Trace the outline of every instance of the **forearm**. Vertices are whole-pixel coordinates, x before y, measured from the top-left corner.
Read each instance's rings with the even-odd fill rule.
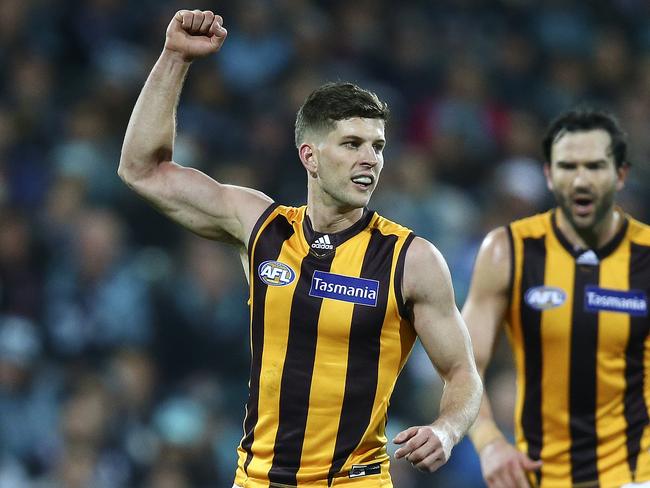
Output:
[[[481,406],[477,419],[471,427],[468,433],[477,452],[480,452],[484,447],[498,439],[504,439],[505,437],[496,424],[492,412],[491,406],[487,395],[483,395]]]
[[[159,162],[171,160],[175,133],[175,113],[182,88],[190,63],[182,60],[180,56],[165,50],[155,64],[137,100],[128,125],[123,145],[118,173],[126,181],[135,181],[156,167]]]
[[[439,416],[432,425],[435,429],[439,429],[448,437],[450,442],[454,445],[460,441],[475,420],[480,406],[483,388],[479,376],[473,368],[462,368],[447,379],[441,399]]]

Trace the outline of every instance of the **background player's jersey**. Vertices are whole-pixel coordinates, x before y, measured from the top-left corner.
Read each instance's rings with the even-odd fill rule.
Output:
[[[536,481],[543,488],[590,487],[613,488],[629,482],[650,480],[650,433],[648,417],[650,402],[650,352],[648,302],[650,291],[650,227],[627,217],[623,227],[610,244],[599,250],[575,250],[556,227],[554,210],[512,223],[509,227],[514,259],[508,331],[514,348],[518,380],[518,396],[515,414],[517,445],[532,458],[544,460]]]
[[[340,233],[323,234],[314,231],[306,214],[306,207],[296,208],[273,205],[262,215],[253,231],[249,245],[252,367],[243,438],[238,450],[239,460],[235,483],[246,488],[294,486],[318,486],[391,487],[385,432],[387,408],[396,379],[412,348],[416,334],[406,315],[401,294],[401,286],[406,250],[413,237],[410,231],[367,210],[357,223]]]

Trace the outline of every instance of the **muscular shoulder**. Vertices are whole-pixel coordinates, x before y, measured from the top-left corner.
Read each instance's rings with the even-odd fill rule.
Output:
[[[411,302],[423,299],[453,299],[453,292],[451,288],[451,276],[446,261],[438,249],[428,241],[416,236],[406,252],[403,284],[405,301]]]
[[[509,287],[510,278],[512,263],[512,246],[510,233],[507,227],[500,227],[487,234],[482,243],[477,256],[474,268],[473,280],[474,284],[484,284],[496,291],[506,291]]]
[[[479,255],[483,255],[493,265],[501,265],[509,263],[511,252],[511,244],[509,231],[507,227],[500,227],[493,230],[487,234],[482,243],[479,251]]]

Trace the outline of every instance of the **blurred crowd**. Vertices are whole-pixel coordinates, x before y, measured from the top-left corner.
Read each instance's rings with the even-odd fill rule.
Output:
[[[382,181],[371,205],[436,244],[449,261],[460,306],[464,299],[473,260],[482,237],[489,229],[552,206],[542,173],[540,141],[547,122],[558,113],[577,104],[591,104],[616,113],[630,137],[631,177],[619,203],[644,222],[650,218],[650,4],[645,0],[408,0],[239,0],[235,2],[148,0],[1,0],[0,17],[0,488],[194,488],[231,486],[244,411],[249,366],[247,288],[237,253],[224,246],[195,237],[171,224],[129,192],[116,175],[122,138],[136,97],[163,44],[166,26],[178,8],[208,8],[222,14],[230,34],[221,53],[192,67],[179,108],[175,159],[223,181],[258,188],[284,204],[301,204],[306,200],[305,177],[292,142],[296,109],[310,91],[325,81],[349,80],[376,91],[392,108]],[[406,426],[433,420],[442,386],[423,352],[417,347],[396,388],[387,437]],[[396,487],[482,487],[477,457],[466,440],[438,474],[422,476],[405,463],[393,463]],[[504,353],[489,377],[498,422],[511,433],[514,381]]]

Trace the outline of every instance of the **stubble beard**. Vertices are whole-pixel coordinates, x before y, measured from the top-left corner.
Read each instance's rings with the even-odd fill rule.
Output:
[[[611,190],[604,194],[594,202],[594,211],[586,218],[575,217],[573,213],[573,202],[570,197],[566,197],[559,192],[555,192],[555,197],[562,212],[571,225],[579,234],[588,231],[595,231],[599,225],[603,222],[608,213],[614,208],[616,190]]]

